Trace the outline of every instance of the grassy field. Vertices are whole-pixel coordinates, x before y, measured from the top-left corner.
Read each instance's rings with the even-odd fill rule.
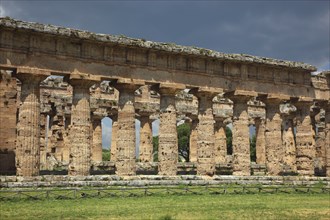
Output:
[[[71,200],[4,201],[0,202],[0,220],[11,219],[161,219],[165,220],[176,219],[282,219],[330,219],[330,194],[245,194],[243,195],[189,195],[179,196],[175,195],[167,196],[131,197],[122,198],[118,197],[110,198],[91,198]]]

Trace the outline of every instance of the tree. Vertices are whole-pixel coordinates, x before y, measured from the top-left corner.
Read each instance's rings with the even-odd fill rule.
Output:
[[[110,161],[111,153],[110,155],[110,150],[108,149],[104,149],[103,147],[102,152],[102,161]]]
[[[227,149],[227,155],[232,155],[233,151],[232,144],[232,132],[230,128],[228,127],[226,127],[226,133]]]
[[[190,127],[188,124],[184,123],[178,126],[177,126],[178,144],[178,148],[179,160],[181,156],[183,158],[184,158],[185,161],[189,161],[189,143],[190,131]]]
[[[158,152],[159,140],[159,136],[153,136],[153,141],[152,139],[153,147],[153,160],[154,162],[158,162]]]
[[[256,135],[253,135],[250,139],[250,157],[251,161],[256,162]]]
[[[190,128],[188,124],[180,124],[182,125],[177,126],[178,146],[178,150],[179,158],[184,158],[185,161],[189,161],[189,144]],[[153,159],[156,163],[158,160],[158,154],[159,138],[158,136],[154,136],[153,139]]]

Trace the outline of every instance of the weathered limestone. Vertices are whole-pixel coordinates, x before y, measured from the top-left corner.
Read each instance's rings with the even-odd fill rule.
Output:
[[[171,175],[176,175],[177,171],[178,153],[178,142],[177,133],[176,116],[175,95],[177,91],[185,88],[177,84],[175,88],[170,85],[159,84],[160,102],[160,117],[159,138],[158,161],[158,174],[170,176]]]
[[[0,138],[0,173],[3,174],[16,173],[15,160],[15,149],[16,135],[17,97],[18,93],[16,79],[11,77],[11,73],[4,70],[0,70]]]
[[[319,103],[330,101],[330,72],[326,71],[315,76],[310,75],[316,68],[306,64],[238,54],[226,54],[204,49],[108,35],[102,35],[71,29],[19,21],[8,18],[0,18],[0,68],[15,73],[28,73],[38,78],[45,71],[72,81],[74,93],[72,102],[72,88],[62,82],[62,78],[58,77],[41,82],[40,112],[44,117],[40,123],[43,130],[41,134],[36,132],[38,118],[32,110],[38,105],[36,83],[22,85],[24,95],[29,89],[28,100],[23,102],[19,117],[17,143],[22,145],[17,157],[19,175],[36,175],[38,171],[36,157],[40,149],[43,162],[53,161],[61,165],[70,160],[69,175],[85,175],[89,173],[90,162],[98,152],[93,149],[91,115],[101,117],[116,117],[119,107],[118,122],[114,119],[112,147],[112,160],[116,161],[117,174],[122,175],[135,175],[135,131],[134,122],[135,116],[148,111],[152,118],[157,118],[159,106],[161,102],[161,118],[159,157],[159,173],[166,175],[175,175],[177,171],[178,154],[177,146],[176,119],[191,114],[196,116],[199,109],[198,126],[192,125],[190,160],[194,162],[187,166],[198,166],[198,174],[213,175],[213,165],[222,160],[226,149],[213,146],[225,146],[224,125],[219,123],[213,127],[213,117],[231,118],[234,110],[233,128],[234,156],[233,164],[235,175],[250,175],[250,165],[248,120],[253,123],[254,118],[265,118],[264,105],[252,100],[246,104],[247,99],[258,94],[265,97],[267,106],[266,128],[261,121],[257,123],[257,163],[266,163],[270,175],[285,175],[287,170],[294,171],[297,164],[300,175],[312,175],[313,163],[320,159],[321,168],[327,165],[328,175],[330,171],[329,125],[315,127],[312,131],[307,107],[301,104],[296,121],[278,109],[281,100],[295,100],[306,96],[303,101]],[[15,97],[19,95],[20,86],[2,76],[0,83],[0,137],[0,173],[8,168],[7,161],[14,159],[14,147],[16,140],[16,120]],[[211,108],[209,98],[201,97],[198,108],[198,99],[185,91],[174,99],[175,90],[194,87],[198,91],[211,88],[223,91],[235,91],[230,98],[235,101],[234,105],[220,95]],[[139,89],[133,97],[137,79],[149,85],[160,85],[161,101],[158,93],[152,94],[149,86]],[[89,92],[87,83],[94,82],[93,76],[99,76],[106,82],[104,87],[93,87]],[[150,124],[142,123],[142,140],[148,142],[150,150]],[[118,82],[121,97],[118,104],[118,93],[114,94],[108,80]],[[95,145],[100,146],[100,126],[94,125]],[[50,116],[49,132],[46,137],[45,120],[46,115]],[[151,152],[147,150],[148,154],[141,154],[141,158],[146,161],[150,159]],[[294,134],[297,123],[297,151],[294,144]],[[225,159],[230,167],[232,163],[230,155]],[[329,124],[328,107],[326,107],[327,122]],[[317,147],[317,154],[315,158],[313,145]],[[75,75],[82,69],[85,74]],[[314,133],[317,138],[315,145],[313,138]],[[115,168],[114,163],[110,162],[111,168]],[[39,138],[36,145],[31,143]],[[67,151],[70,147],[70,159]],[[29,165],[25,166],[24,158]],[[257,169],[265,166],[257,165]],[[155,164],[149,166],[155,168]]]
[[[265,129],[266,125],[265,124],[265,120],[261,118],[257,118],[255,119],[256,135],[256,163],[259,164],[266,164],[266,156],[265,133]]]
[[[197,162],[197,134],[198,136],[197,132],[198,118],[193,116],[190,125],[190,129],[189,146],[189,161],[192,162]]]
[[[315,156],[315,143],[313,139],[313,131],[311,123],[310,108],[312,104],[312,100],[308,99],[302,99],[297,101],[295,105],[297,108],[297,112],[296,117],[297,121],[296,142],[296,158],[297,170],[298,174],[303,175],[312,176],[314,173],[314,165],[313,160]]]
[[[17,71],[16,77],[19,78],[22,84],[21,91],[21,102],[19,110],[17,129],[16,156],[16,174],[19,176],[35,176],[39,175],[40,159],[40,126],[39,128],[40,120],[40,94],[39,85],[42,80],[49,76],[49,72],[38,71],[34,72],[32,69],[26,70],[22,69]]]
[[[45,114],[40,114],[40,169],[42,169],[46,168],[47,160],[46,161],[47,153],[47,147],[48,137],[46,137],[47,129],[48,131],[47,115]]]
[[[218,164],[222,164],[226,163],[227,149],[226,127],[226,123],[224,121],[225,119],[220,117],[216,117],[215,120],[215,150],[215,163]]]
[[[233,122],[232,135],[233,157],[233,175],[250,175],[250,153],[249,132],[249,121],[248,114],[247,109],[248,111],[248,105],[247,103],[252,97],[258,95],[255,93],[247,92],[245,91],[237,90],[234,92],[224,94],[226,97],[231,99],[234,103],[233,110]]]
[[[314,165],[315,175],[319,175],[318,176],[327,174],[326,173],[326,167],[325,169],[326,163],[326,142],[325,113],[324,109],[320,109],[319,103],[317,103],[317,106],[315,105],[312,107],[311,118],[313,129],[313,135],[315,135],[315,152]]]
[[[90,171],[91,163],[91,156],[92,134],[91,128],[92,126],[91,121],[90,98],[90,93],[89,88],[96,82],[101,80],[97,77],[92,77],[80,74],[72,74],[70,77],[70,83],[73,87],[73,91],[71,123],[69,127],[70,151],[70,162],[68,170],[68,174],[72,176],[81,175],[88,175]]]
[[[325,109],[325,116],[326,132],[326,136],[325,140],[326,140],[325,144],[326,156],[326,176],[329,177],[330,177],[330,103],[328,102]]]
[[[147,114],[148,115],[141,115],[140,118],[141,127],[140,132],[140,147],[139,158],[140,162],[152,162],[153,160],[153,152],[152,133],[152,121],[149,117],[151,116]]]
[[[283,154],[283,166],[284,172],[296,173],[296,147],[294,133],[293,119],[289,117],[285,116],[283,116],[282,127],[282,134]]]
[[[101,162],[102,160],[102,127],[101,118],[96,117],[92,117],[93,134],[92,141],[93,139],[92,143],[91,160],[94,162]]]
[[[117,145],[118,129],[118,116],[116,115],[117,116],[112,116],[112,129],[111,146],[110,153],[111,155],[110,160],[114,162],[118,161],[117,160],[117,151],[118,153]]]
[[[140,81],[130,81],[118,80],[114,86],[119,92],[118,113],[118,122],[117,143],[116,168],[116,174],[125,176],[126,175],[136,175],[136,161],[135,149],[136,145],[135,126],[135,109],[134,105],[135,99],[134,92],[141,86],[145,84]]]
[[[206,90],[199,88],[195,94],[198,98],[199,103],[198,106],[198,115],[197,138],[197,175],[210,175],[210,176],[214,175],[215,169],[215,146],[214,129],[214,125],[215,121],[214,119],[212,106],[213,104],[212,99],[217,93],[213,91]]]
[[[266,155],[266,161],[267,173],[270,175],[280,175],[283,170],[282,163],[283,159],[282,134],[281,129],[282,121],[280,109],[280,104],[285,100],[289,99],[289,97],[282,96],[270,94],[266,97],[262,97],[264,96],[259,97],[266,105],[266,128],[265,133]]]

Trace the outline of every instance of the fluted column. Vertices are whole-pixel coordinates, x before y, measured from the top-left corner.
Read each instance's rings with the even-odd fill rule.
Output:
[[[79,76],[72,75],[70,81],[73,88],[73,93],[71,113],[71,123],[69,127],[69,138],[70,146],[69,150],[70,154],[69,156],[70,160],[68,170],[68,174],[72,176],[83,175],[89,175],[91,166],[91,159],[92,137],[92,131],[90,101],[90,93],[89,89],[96,81],[88,79],[79,79]]]
[[[265,137],[265,120],[261,118],[257,118],[255,119],[256,135],[256,163],[259,164],[266,164],[266,156]]]
[[[191,130],[189,140],[189,161],[192,162],[197,162],[197,134],[198,118],[193,118],[191,122]]]
[[[116,115],[117,116],[112,116],[112,131],[111,144],[111,148],[110,153],[111,151],[111,156],[110,160],[114,162],[118,161],[117,160],[117,144],[118,128],[118,116]]]
[[[325,107],[324,109],[325,111],[325,124],[326,130],[325,147],[326,155],[325,160],[326,166],[326,176],[329,177],[330,177],[330,102],[328,102]]]
[[[262,100],[266,105],[266,129],[265,133],[266,155],[266,161],[267,173],[270,175],[280,175],[282,172],[282,164],[284,153],[282,143],[282,136],[281,129],[282,119],[280,113],[280,104],[282,101],[281,99],[273,98],[267,98]]]
[[[311,120],[313,129],[313,133],[315,142],[315,162],[314,160],[315,168],[315,175],[325,175],[325,171],[326,151],[326,131],[325,124],[323,120],[321,120],[321,116],[322,112],[320,107],[315,105],[312,109],[311,116]]]
[[[16,153],[16,174],[19,176],[35,176],[39,175],[40,163],[40,94],[39,85],[41,81],[45,79],[50,74],[30,74],[23,72],[18,71],[16,76],[21,82],[21,101],[19,109],[17,128]]]
[[[283,157],[283,169],[290,172],[291,173],[296,173],[297,169],[296,168],[296,146],[294,136],[294,129],[293,120],[291,117],[287,116],[282,116],[282,137]]]
[[[41,170],[45,168],[46,167],[47,159],[46,161],[47,153],[47,140],[49,138],[45,136],[48,135],[47,130],[48,130],[47,115],[45,114],[40,114],[40,168]]]
[[[227,147],[226,128],[226,123],[224,123],[224,118],[215,118],[215,164],[224,164],[226,163]]]
[[[213,106],[212,98],[217,94],[210,92],[198,91],[196,94],[199,102],[198,107],[198,115],[197,138],[197,175],[214,175],[215,169],[215,149],[214,126],[215,121],[214,119],[212,106]]]
[[[296,117],[297,121],[296,142],[296,159],[297,171],[299,175],[314,176],[314,165],[313,161],[315,157],[315,143],[313,139],[313,130],[311,122],[310,112],[310,108],[313,103],[311,101],[297,100],[299,101],[295,104],[297,108],[297,112]]]
[[[102,131],[101,118],[96,117],[92,117],[93,133],[93,142],[91,156],[92,161],[97,162],[101,162],[102,160]]]
[[[160,97],[160,117],[159,135],[158,164],[158,175],[177,175],[178,150],[178,144],[177,131],[176,118],[175,95],[178,88],[167,87],[161,85],[159,89]]]
[[[139,158],[141,162],[152,162],[153,160],[153,152],[152,133],[152,122],[149,117],[150,115],[146,114],[148,115],[141,115],[140,118],[141,125],[140,134],[140,145]]]
[[[137,84],[130,80],[126,81],[120,81],[118,80],[116,84],[112,85],[119,91],[118,114],[118,122],[117,141],[116,170],[116,174],[123,176],[136,174],[136,145],[135,122],[135,91],[144,84],[142,82]]]
[[[251,174],[250,148],[249,127],[248,105],[247,103],[252,97],[257,95],[256,93],[245,91],[237,90],[234,92],[225,94],[225,97],[230,98],[234,102],[233,107],[233,123],[232,134],[233,156],[233,175],[243,175],[247,176]]]

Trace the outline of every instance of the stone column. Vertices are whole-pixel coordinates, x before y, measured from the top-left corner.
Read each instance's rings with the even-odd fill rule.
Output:
[[[191,123],[191,128],[189,140],[189,161],[192,162],[197,162],[197,132],[198,118],[192,118]]]
[[[313,107],[313,111],[311,115],[312,124],[313,128],[313,132],[315,135],[315,162],[314,160],[315,168],[315,175],[322,176],[326,174],[325,165],[326,167],[326,126],[325,121],[320,118],[324,115],[325,118],[325,113],[324,109],[326,109],[326,107],[322,102],[318,102],[319,106],[315,106]],[[321,110],[322,106],[324,108]]]
[[[197,138],[197,175],[214,175],[215,171],[215,149],[214,124],[215,122],[213,114],[213,104],[212,100],[216,93],[205,91],[200,90],[195,94],[198,98],[199,103],[198,104],[198,115]]]
[[[175,95],[178,88],[174,87],[168,87],[160,85],[159,91],[160,95],[160,114],[159,119],[160,117],[159,137],[158,161],[158,175],[165,175],[169,176],[177,174],[178,150],[177,126],[176,123],[176,116]]]
[[[153,160],[153,152],[152,133],[152,120],[150,120],[150,116],[149,114],[143,115],[143,113],[140,117],[141,126],[140,133],[140,145],[139,158],[141,162],[152,162]]]
[[[114,162],[118,161],[117,160],[117,141],[118,125],[118,119],[117,114],[116,116],[112,116],[112,134],[111,143],[111,147],[110,152],[111,150],[111,156],[110,160]]]
[[[102,131],[101,118],[96,117],[92,117],[93,121],[92,120],[93,130],[93,143],[92,147],[91,158],[93,162],[101,162],[102,160]]]
[[[228,98],[233,101],[233,119],[232,126],[233,124],[232,133],[233,159],[233,175],[240,175],[247,176],[251,174],[250,148],[249,127],[249,123],[248,106],[247,102],[253,97],[257,96],[257,93],[248,91],[240,90],[234,90],[236,91],[225,93],[223,97]]]
[[[325,111],[325,124],[326,130],[325,147],[326,155],[325,160],[326,166],[325,164],[326,172],[326,176],[329,177],[330,177],[330,102],[328,102],[325,107],[324,109]]]
[[[40,114],[40,168],[41,170],[45,168],[46,166],[47,160],[47,147],[48,137],[46,137],[48,128],[47,117],[47,115],[45,114]]]
[[[266,157],[265,138],[265,120],[261,118],[257,118],[255,119],[256,135],[256,163],[259,164],[266,164]]]
[[[39,85],[41,81],[45,79],[49,74],[45,73],[33,72],[29,73],[17,71],[16,77],[22,82],[21,89],[21,101],[19,109],[17,128],[16,153],[16,174],[19,176],[35,176],[39,175],[40,165],[40,92]]]
[[[73,93],[71,113],[71,123],[69,127],[69,140],[70,144],[69,153],[69,161],[68,174],[72,176],[83,175],[89,175],[91,166],[91,155],[92,141],[91,120],[90,97],[90,93],[89,88],[100,79],[93,77],[84,76],[73,74],[70,77],[70,83],[73,88]]]
[[[134,82],[126,81],[117,81],[117,83],[113,85],[119,92],[118,113],[118,122],[117,141],[116,170],[116,174],[123,176],[132,175],[136,175],[136,145],[135,122],[135,108],[134,104],[135,100],[135,91],[144,84],[134,84]]]
[[[68,163],[70,160],[70,148],[69,131],[69,126],[71,123],[71,119],[70,117],[65,115],[64,117],[65,123],[65,125],[63,131],[63,152],[62,150],[63,156],[63,162],[64,162]]]
[[[283,166],[284,172],[291,173],[296,173],[296,146],[294,136],[294,130],[293,119],[289,116],[282,116],[283,119],[282,124],[282,133],[283,161]]]
[[[282,119],[280,113],[280,104],[282,101],[282,99],[269,97],[262,100],[266,105],[266,129],[265,133],[266,155],[266,161],[267,173],[270,175],[280,175],[282,172],[282,161],[284,154],[283,155],[282,136],[281,129]]]
[[[310,108],[313,103],[312,100],[305,100],[307,101],[301,99],[296,102],[297,111],[296,118],[297,122],[296,141],[296,159],[297,171],[299,175],[314,176],[314,166],[313,161],[315,157],[315,143],[313,139],[313,130],[311,122],[310,112]]]
[[[224,122],[225,119],[223,118],[218,117],[216,118],[215,119],[215,160],[215,164],[224,164],[226,163],[227,147],[226,128],[226,124]]]

